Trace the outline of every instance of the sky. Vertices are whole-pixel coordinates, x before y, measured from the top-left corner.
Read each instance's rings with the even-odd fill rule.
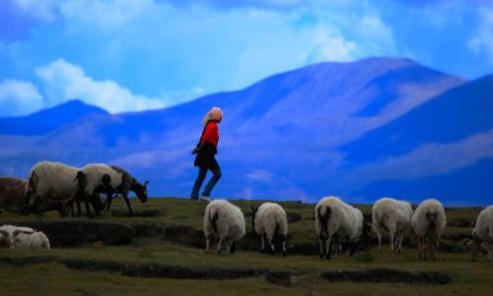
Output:
[[[429,67],[471,80],[493,72],[493,0],[331,0],[119,0],[0,0],[0,116],[21,116],[77,98],[115,113],[168,107],[211,93],[240,89],[273,74],[324,61],[350,62],[369,57],[388,56],[409,58]]]

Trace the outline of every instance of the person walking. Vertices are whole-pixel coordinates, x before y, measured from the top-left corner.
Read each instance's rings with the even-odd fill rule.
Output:
[[[210,201],[210,195],[213,188],[221,177],[221,169],[215,157],[219,140],[219,130],[218,125],[221,121],[223,117],[223,113],[221,109],[217,107],[213,107],[205,116],[202,122],[204,128],[197,146],[193,149],[192,154],[197,154],[193,165],[199,168],[198,175],[194,183],[190,199],[195,200],[199,199],[199,191],[206,176],[209,169],[213,175],[207,184],[200,198],[201,200]]]

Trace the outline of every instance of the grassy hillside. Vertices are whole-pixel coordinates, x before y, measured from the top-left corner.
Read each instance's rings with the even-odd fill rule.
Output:
[[[288,257],[264,255],[254,251],[260,242],[250,233],[239,245],[240,251],[233,255],[205,255],[202,248],[204,239],[201,235],[202,217],[206,204],[182,199],[167,198],[163,199],[153,199],[144,204],[132,199],[133,208],[139,213],[150,217],[114,217],[126,213],[123,201],[114,201],[114,216],[107,212],[101,217],[93,219],[81,218],[61,218],[55,213],[47,213],[44,217],[31,216],[23,217],[4,213],[0,213],[0,223],[30,224],[55,235],[69,231],[83,231],[82,240],[79,234],[71,239],[51,237],[54,249],[48,250],[12,250],[0,249],[0,295],[133,295],[137,294],[154,295],[248,295],[259,294],[286,295],[356,295],[389,294],[412,295],[419,293],[439,295],[464,294],[487,295],[493,281],[493,265],[483,256],[476,262],[471,262],[469,253],[462,249],[462,239],[470,234],[472,222],[479,212],[479,208],[461,208],[447,209],[448,226],[436,262],[424,262],[416,259],[416,249],[407,248],[399,255],[389,254],[388,245],[384,245],[384,254],[379,254],[374,246],[352,257],[341,255],[331,260],[321,259],[316,255],[302,255],[317,249],[314,230],[313,205],[293,202],[282,203],[288,214],[294,222],[290,223],[289,253]],[[326,271],[369,271],[357,281],[328,280],[322,276]],[[392,269],[385,272],[394,277],[391,282],[378,282],[370,276],[378,268]],[[292,284],[288,287],[270,283],[266,277],[287,274]],[[425,280],[435,273],[451,277],[451,281],[445,284]],[[260,201],[234,201],[247,215],[251,205],[258,205]],[[398,271],[412,272],[407,279],[395,279]],[[417,275],[424,281],[410,282],[411,275]],[[371,207],[367,205],[358,206],[368,215]],[[247,218],[247,232],[251,229],[250,218]],[[113,235],[119,239],[110,240]],[[368,242],[374,242],[371,235]]]

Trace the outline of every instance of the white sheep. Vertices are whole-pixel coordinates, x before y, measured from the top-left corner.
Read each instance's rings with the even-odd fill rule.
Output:
[[[286,241],[288,230],[287,216],[283,208],[278,204],[270,202],[267,202],[258,207],[252,207],[253,212],[252,223],[252,227],[255,231],[255,232],[261,236],[261,251],[265,252],[265,239],[271,248],[271,254],[274,254],[274,246],[273,241],[275,236],[278,236],[282,242],[283,255],[287,256]]]
[[[229,253],[233,254],[236,249],[235,243],[241,239],[245,235],[246,229],[244,216],[240,208],[225,200],[218,199],[213,201],[207,205],[204,215],[204,221],[203,228],[206,241],[206,254],[209,254],[210,242],[213,237],[218,238],[216,249],[218,254],[221,252],[223,242],[225,245]]]
[[[39,231],[35,231],[34,229],[27,227],[21,227],[10,225],[5,225],[0,228],[0,246],[1,246],[13,249],[38,248],[43,248],[50,249],[50,243],[48,238],[43,232]]]
[[[363,213],[358,209],[345,203],[337,197],[333,196],[329,196],[321,199],[316,205],[315,210],[316,224],[315,222],[317,236],[319,237],[320,247],[320,257],[323,258],[324,254],[324,250],[323,246],[325,242],[325,252],[327,259],[330,259],[332,249],[331,245],[334,239],[348,242],[350,245],[350,255],[353,255],[357,248],[357,242],[363,231]]]
[[[96,163],[94,164],[88,164],[77,171],[76,178],[80,190],[86,201],[91,200],[98,199],[100,193],[107,193],[107,201],[111,200],[112,194],[116,192],[116,188],[122,184],[123,174],[117,171],[108,165],[100,163]]]
[[[73,200],[76,196],[78,192],[78,184],[74,180],[78,170],[77,168],[56,162],[42,161],[33,166],[29,174],[29,178],[26,193],[26,206],[29,206],[30,198],[34,196],[35,200],[33,207],[36,211],[40,205],[46,201],[57,201],[65,204]]]
[[[372,227],[377,236],[378,242],[378,248],[381,252],[381,242],[382,236],[385,231],[389,231],[390,241],[390,247],[392,252],[400,252],[402,249],[402,243],[405,230],[410,224],[413,212],[411,205],[407,202],[398,200],[391,198],[381,198],[372,206]]]
[[[414,233],[418,239],[418,257],[421,258],[426,259],[426,251],[428,251],[430,258],[434,260],[436,259],[435,251],[441,236],[446,226],[446,214],[443,205],[437,199],[427,199],[418,206],[413,214],[411,222]]]
[[[474,261],[483,243],[488,253],[488,257],[492,263],[493,261],[493,205],[490,205],[481,211],[477,218],[474,228],[472,232],[472,241],[470,242],[472,259]]]

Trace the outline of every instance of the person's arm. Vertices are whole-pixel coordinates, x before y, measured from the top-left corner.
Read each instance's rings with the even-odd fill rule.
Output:
[[[206,142],[204,141],[200,142],[199,143],[192,151],[192,154],[197,154],[200,149],[204,146]]]
[[[208,125],[198,145],[192,150],[192,154],[194,154],[198,153],[206,143],[210,139],[214,136],[213,135],[218,133],[218,130],[217,125]]]

